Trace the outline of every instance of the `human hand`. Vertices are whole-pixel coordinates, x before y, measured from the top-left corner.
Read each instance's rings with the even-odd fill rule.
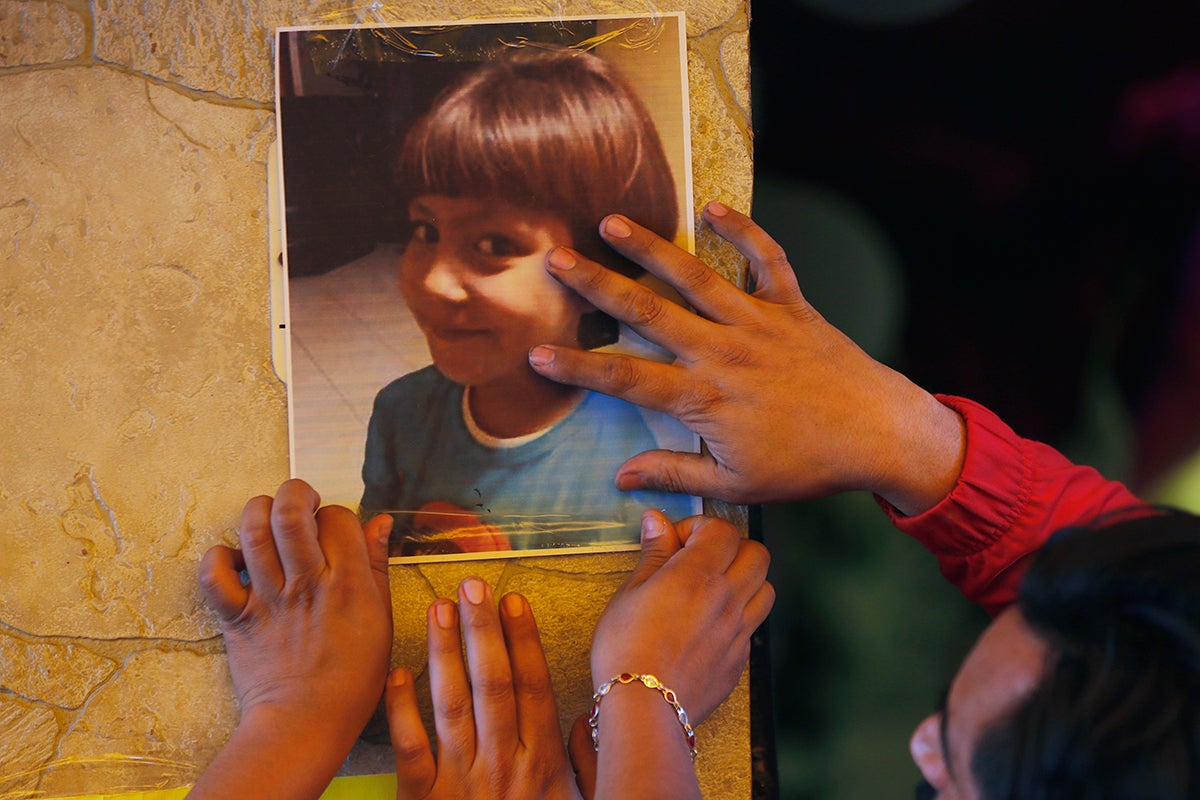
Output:
[[[690,517],[673,526],[659,511],[647,511],[642,518],[642,557],[627,581],[611,598],[596,628],[591,651],[591,673],[596,687],[622,673],[653,675],[674,693],[693,726],[705,720],[733,690],[748,661],[751,635],[764,621],[774,601],[774,588],[765,580],[770,556],[761,544],[744,538],[728,522],[706,517]],[[598,760],[586,724],[576,723],[571,739],[571,755],[585,796],[626,797],[636,790],[639,796],[697,796],[699,791],[688,754],[686,737],[674,710],[659,692],[636,684],[615,686],[600,702],[596,733],[602,743]]]
[[[731,523],[698,515],[673,524],[658,511],[648,511],[643,516],[642,557],[630,576],[611,598],[596,627],[591,650],[591,671],[596,686],[623,672],[651,673],[675,691],[694,725],[703,721],[733,690],[748,661],[751,636],[766,618],[774,602],[775,591],[766,578],[770,555],[761,543],[744,538]]]
[[[301,480],[291,480],[280,486],[274,498],[259,495],[244,506],[239,532],[241,549],[217,546],[205,553],[198,579],[208,602],[218,615],[242,718],[230,742],[198,782],[191,796],[316,797],[337,771],[377,704],[384,687],[392,639],[391,612],[387,574],[387,542],[392,519],[385,515],[372,519],[364,530],[354,513],[340,507],[319,508],[319,494]]]
[[[749,218],[718,203],[710,203],[703,214],[713,229],[747,257],[757,289],[748,295],[712,270],[707,264],[624,217],[613,215],[601,222],[601,234],[612,247],[674,287],[695,310],[696,314],[567,248],[557,248],[548,255],[547,268],[560,282],[675,355],[674,363],[664,364],[620,354],[588,352],[562,346],[540,345],[530,351],[531,367],[547,378],[596,390],[675,416],[706,442],[707,454],[648,451],[631,457],[619,470],[615,481],[621,490],[660,489],[744,503],[806,499],[848,490],[874,491],[908,515],[928,509],[949,492],[961,469],[962,425],[958,415],[902,375],[871,358],[816,311],[803,296],[783,249]]]
[[[467,578],[459,587],[459,605],[445,598],[433,602],[428,612],[429,669],[437,742],[436,759],[421,719],[411,672],[400,667],[390,675],[386,696],[386,707],[396,763],[398,800],[467,798],[576,800],[580,797],[562,739],[550,677],[532,611],[526,599],[516,593],[504,596],[498,609],[488,584],[477,578]],[[460,614],[466,649],[466,664],[460,642]]]

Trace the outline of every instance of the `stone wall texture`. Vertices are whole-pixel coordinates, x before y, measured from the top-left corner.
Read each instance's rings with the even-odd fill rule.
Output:
[[[5,420],[0,465],[0,799],[186,786],[220,748],[237,720],[221,639],[196,585],[198,559],[212,543],[233,543],[242,503],[253,494],[270,493],[289,475],[286,390],[272,365],[267,173],[274,133],[272,37],[277,25],[368,23],[486,17],[642,13],[655,5],[642,2],[406,2],[400,7],[305,0],[0,0],[0,419]],[[434,597],[448,596],[468,570],[529,598],[540,620],[566,729],[591,701],[587,657],[589,634],[606,600],[634,562],[627,553],[393,568],[397,662],[424,671],[424,610]],[[715,198],[747,208],[752,184],[746,1],[678,0],[656,7],[687,12],[696,204]],[[708,798],[749,797],[748,687],[740,689],[699,731],[701,780]],[[731,278],[743,268],[736,254],[700,230],[700,252]],[[389,770],[387,751],[362,745],[344,767],[347,774]]]

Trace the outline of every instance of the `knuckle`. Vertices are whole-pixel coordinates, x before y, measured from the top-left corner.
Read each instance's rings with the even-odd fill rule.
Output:
[[[760,571],[764,576],[769,572],[771,563],[771,554],[767,547],[761,542],[753,541],[754,551],[758,560],[758,567]],[[763,582],[769,587],[770,583]]]
[[[270,529],[265,526],[253,525],[243,527],[238,534],[239,545],[243,551],[258,552],[272,549],[274,545]]]
[[[316,511],[315,516],[317,520],[334,524],[344,524],[358,518],[349,509],[343,506],[330,505],[322,507]]]
[[[722,387],[713,382],[694,382],[679,399],[678,412],[677,416],[687,419],[702,419],[713,411],[723,408],[730,401],[729,393]]]
[[[603,379],[606,386],[616,391],[621,392],[631,390],[639,384],[638,372],[633,359],[623,355],[613,355],[605,360]]]
[[[604,290],[610,282],[610,272],[600,262],[592,262],[589,258],[568,273],[568,277],[575,279],[577,283],[576,287],[588,295]],[[579,269],[585,265],[586,269]]]
[[[778,242],[768,237],[764,237],[760,245],[760,249],[759,258],[764,264],[776,267],[784,267],[791,269],[790,262],[785,250]],[[753,224],[748,222],[745,224],[746,229],[750,229]]]
[[[693,290],[703,290],[718,281],[725,281],[724,277],[714,269],[703,261],[694,257],[690,257],[684,264],[681,282],[686,288]]]
[[[198,583],[203,593],[209,597],[213,596],[221,585],[221,580],[220,576],[221,570],[217,562],[217,558],[212,549],[202,559],[198,572]]]
[[[456,689],[438,693],[434,698],[434,705],[437,716],[450,723],[473,719],[473,705],[470,693]]]
[[[713,345],[710,350],[715,358],[723,365],[736,367],[750,365],[757,361],[758,354],[756,349],[741,342],[727,340]]]
[[[514,684],[511,675],[504,672],[485,670],[484,674],[478,677],[473,683],[473,692],[486,701],[499,700],[504,700],[512,696]]]
[[[313,520],[313,515],[294,504],[277,505],[272,511],[271,522],[272,528],[279,534],[287,536],[293,536],[302,532],[307,524]]]
[[[396,761],[408,763],[422,760],[429,751],[429,745],[422,736],[413,731],[408,730],[400,731],[392,730],[390,736],[391,742]]]
[[[733,598],[732,592],[724,575],[709,571],[704,573],[699,580],[693,584],[693,594],[704,599],[705,603],[716,612],[716,616],[721,617],[727,616],[731,610]]]
[[[773,606],[776,598],[776,592],[774,586],[768,581],[764,582],[763,590],[764,606],[768,613]]]
[[[799,324],[810,324],[816,322],[823,321],[824,317],[820,313],[813,305],[806,300],[801,300],[787,305],[787,311]]]
[[[630,291],[625,298],[629,322],[635,325],[653,327],[661,320],[668,309],[668,301],[664,298],[649,290],[642,287],[640,291]]]
[[[654,480],[654,484],[663,490],[673,492],[679,492],[685,488],[684,484],[685,482],[684,478],[677,467],[672,464],[668,463],[659,465],[655,469]]]
[[[698,522],[696,526],[696,530],[704,529],[705,536],[717,536],[732,539],[741,539],[741,535],[737,528],[730,522],[719,517],[709,516],[703,516]],[[710,577],[720,580],[722,576],[710,573]]]
[[[554,697],[553,684],[547,675],[539,675],[535,677],[523,677],[516,686],[517,691],[526,699],[538,704],[548,700],[553,701]]]

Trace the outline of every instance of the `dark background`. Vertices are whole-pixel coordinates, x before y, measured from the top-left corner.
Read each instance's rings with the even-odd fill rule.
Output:
[[[974,0],[921,16],[898,0],[842,0],[831,14],[794,0],[752,2],[751,46],[756,176],[753,216],[785,245],[813,304],[874,354],[932,391],[964,395],[986,403],[1024,436],[1042,439],[1146,494],[1200,443],[1200,4],[1192,2],[1099,3],[1076,0]],[[870,497],[854,495],[766,509],[764,524],[779,601],[771,621],[781,796],[788,798],[908,798],[918,775],[907,757],[907,736],[929,709],[986,619],[943,583],[931,556],[889,528]],[[862,9],[896,12],[889,21],[854,19]]]

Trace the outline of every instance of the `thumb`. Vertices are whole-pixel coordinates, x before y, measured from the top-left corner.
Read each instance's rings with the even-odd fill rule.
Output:
[[[728,476],[723,476],[720,464],[708,453],[692,453],[667,450],[651,450],[639,453],[626,460],[618,469],[615,480],[618,489],[623,491],[652,490],[708,497],[718,497],[721,489],[728,489]]]
[[[381,597],[388,600],[388,605],[390,610],[390,583],[388,577],[388,559],[389,541],[394,521],[390,514],[379,514],[368,521],[364,527],[368,558],[371,570]]]
[[[597,773],[597,764],[598,758],[593,745],[586,715],[580,715],[575,721],[571,731],[568,743],[569,756],[576,774],[576,783],[584,800],[590,800],[594,797]]]
[[[642,584],[655,574],[682,546],[675,527],[662,512],[655,510],[646,510],[641,516],[641,555],[639,561],[626,582],[624,588],[630,588]]]
[[[218,614],[222,621],[228,622],[237,618],[244,610],[250,598],[250,591],[239,577],[241,570],[245,569],[245,563],[241,551],[222,545],[216,545],[208,550],[202,560],[198,576],[200,585],[208,603]]]

